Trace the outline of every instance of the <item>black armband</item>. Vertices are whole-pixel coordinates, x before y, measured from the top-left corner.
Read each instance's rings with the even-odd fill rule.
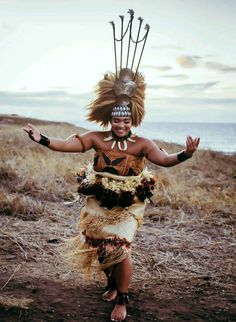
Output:
[[[42,145],[47,147],[50,143],[50,142],[49,138],[41,134],[40,133],[41,137],[40,141],[37,142]]]
[[[193,156],[187,156],[185,152],[183,151],[177,154],[177,158],[179,162],[182,162],[192,157]]]

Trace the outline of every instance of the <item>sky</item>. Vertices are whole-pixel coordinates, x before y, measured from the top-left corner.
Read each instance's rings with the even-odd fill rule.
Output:
[[[0,113],[13,113],[40,118],[71,121],[84,119],[87,113],[86,106],[94,97],[94,90],[97,83],[107,71],[115,71],[112,28],[109,23],[112,19],[119,30],[119,15],[125,15],[125,24],[129,20],[128,9],[135,10],[134,33],[138,30],[138,19],[139,15],[151,26],[139,70],[145,77],[147,84],[145,121],[182,122],[227,122],[236,123],[236,0],[148,0],[143,1],[87,0],[0,0]],[[141,34],[145,32],[142,27]]]

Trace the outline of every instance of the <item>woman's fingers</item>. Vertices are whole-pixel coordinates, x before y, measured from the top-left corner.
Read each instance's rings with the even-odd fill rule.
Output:
[[[191,153],[195,152],[198,147],[200,140],[200,138],[198,137],[194,138],[194,139],[190,136],[189,135],[186,139],[186,151],[187,153]]]
[[[198,137],[194,138],[192,145],[193,143],[193,147],[195,147],[195,150],[198,146],[200,141],[200,139],[201,138]]]
[[[27,127],[24,127],[23,130],[28,133],[33,132],[33,130]]]
[[[28,132],[29,137],[33,140],[37,142],[40,140],[41,136],[40,131],[33,126],[32,124],[28,123],[27,126],[26,125],[23,129],[27,134]]]
[[[188,136],[186,140],[186,144],[189,149],[192,145],[193,143],[192,137]]]
[[[195,138],[196,142],[195,140],[196,147],[197,145],[197,148],[200,142],[200,137]]]
[[[35,130],[35,127],[30,123],[26,124],[29,125],[27,126],[33,130]]]
[[[25,127],[24,126],[23,130],[28,133],[29,133],[29,129]]]
[[[26,126],[22,129],[27,132],[28,134],[31,129],[32,131],[35,130],[35,129],[32,124],[28,123],[27,126]]]

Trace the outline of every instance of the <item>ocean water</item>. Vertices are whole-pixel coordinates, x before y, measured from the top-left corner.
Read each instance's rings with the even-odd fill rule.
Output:
[[[162,141],[177,143],[183,145],[185,144],[186,138],[189,134],[193,137],[200,137],[200,143],[199,148],[204,149],[208,149],[216,151],[221,151],[228,154],[236,154],[236,123],[185,123],[163,122],[143,122],[141,127],[135,128],[133,132],[151,139],[164,140]],[[76,121],[76,125],[90,129],[99,129],[97,126],[85,121],[77,122]]]
[[[232,154],[236,153],[236,124],[215,123],[149,123],[147,124],[143,124],[142,128],[139,129],[140,133],[154,139],[163,140],[168,142],[172,142],[181,144],[185,144],[186,136],[190,135],[193,137],[200,137],[200,149],[208,149],[216,151],[220,151]]]

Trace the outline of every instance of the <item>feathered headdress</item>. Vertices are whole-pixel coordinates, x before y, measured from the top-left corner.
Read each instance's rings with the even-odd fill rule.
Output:
[[[139,22],[139,26],[137,36],[135,41],[132,32],[132,28],[134,16],[134,11],[130,9],[128,12],[131,16],[125,31],[124,30],[124,16],[119,16],[121,20],[121,35],[119,39],[116,38],[115,25],[113,21],[111,22],[113,29],[114,50],[115,56],[115,65],[116,69],[115,73],[110,72],[104,75],[104,79],[99,82],[96,91],[97,97],[89,106],[88,120],[99,123],[104,126],[108,126],[112,115],[123,116],[129,116],[131,111],[132,125],[136,126],[140,125],[145,113],[144,106],[145,92],[146,86],[144,78],[138,70],[143,52],[146,42],[150,27],[146,23],[145,28],[146,32],[142,39],[140,39],[140,32],[143,21],[141,17],[138,18]],[[125,37],[129,30],[129,34],[127,48],[127,55],[125,68],[122,67],[123,63],[123,48]],[[137,65],[136,66],[135,72],[133,71],[137,49],[139,44],[143,44]],[[117,43],[120,42],[120,66],[118,72],[117,59]],[[131,50],[133,50],[133,55],[130,67],[129,67],[129,58]]]

